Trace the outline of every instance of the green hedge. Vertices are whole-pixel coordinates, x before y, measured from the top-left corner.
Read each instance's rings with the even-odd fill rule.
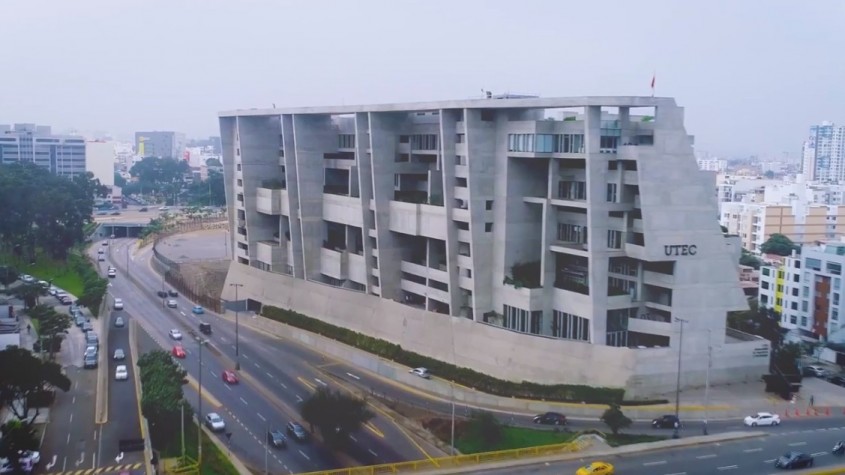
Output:
[[[502,380],[480,373],[471,369],[459,367],[403,349],[398,345],[309,317],[293,311],[265,305],[262,310],[262,315],[270,319],[330,338],[379,356],[410,367],[426,367],[438,376],[483,392],[500,396],[555,401],[609,404],[622,402],[624,398],[624,389],[562,384],[552,385],[544,385],[525,381],[520,383]],[[649,401],[653,403],[663,401]]]

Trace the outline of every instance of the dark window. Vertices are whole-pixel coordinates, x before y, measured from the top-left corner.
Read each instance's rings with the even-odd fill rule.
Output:
[[[493,223],[485,223],[485,232],[492,232],[493,228]]]
[[[493,200],[486,200],[485,204],[486,210],[492,210],[493,208]]]

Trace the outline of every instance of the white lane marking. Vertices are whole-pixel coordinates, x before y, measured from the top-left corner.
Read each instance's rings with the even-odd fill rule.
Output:
[[[296,395],[298,402],[301,402],[299,403],[303,402],[303,398],[301,396],[297,395]]]
[[[717,467],[717,469],[721,471],[730,470],[738,468],[738,465],[729,465],[731,466],[727,466]]]
[[[820,456],[825,455],[828,453],[824,451],[822,452],[818,452],[811,454],[811,456],[816,457]]]
[[[803,446],[808,444],[805,442],[796,442],[794,443],[789,443],[788,445],[792,447],[799,446]]]
[[[284,383],[280,382],[280,384],[283,388],[288,389],[288,388]]]
[[[771,463],[777,460],[778,459],[768,459],[770,460],[765,460],[764,463]]]
[[[231,391],[232,390],[230,386],[231,385],[225,384],[224,387],[225,387],[229,390]]]
[[[746,453],[759,452],[763,450],[764,449],[760,448],[756,448],[754,449],[747,449],[742,451]]]
[[[75,414],[71,413],[70,416],[69,420],[69,424],[72,424],[73,419],[73,415]]]
[[[310,461],[311,460],[310,457],[309,457],[301,450],[297,451],[305,458]]]
[[[255,367],[260,369],[260,365],[258,363],[254,363]]]
[[[242,397],[239,398],[244,405],[248,405],[247,401]]]
[[[211,375],[216,378],[217,378],[217,374],[214,373],[214,371],[210,370]]]
[[[246,354],[242,354],[243,358],[245,359],[249,359],[247,355]]]
[[[323,386],[328,386],[328,384],[321,380],[317,378],[314,378],[314,380],[318,383]]]
[[[181,311],[180,311],[180,313],[183,317],[187,315],[183,312]]]
[[[74,395],[72,399],[72,404],[75,404],[75,399],[76,399]]]
[[[696,456],[697,459],[706,459],[718,457],[717,456],[716,454],[706,454],[708,455]]]
[[[226,343],[226,339],[222,337],[219,337],[219,340],[223,343],[225,344]]]
[[[70,433],[68,433],[67,436],[66,444],[69,444],[70,437]]]
[[[360,380],[361,378],[351,373],[347,372],[346,374],[351,377],[357,380]]]
[[[266,422],[266,418],[262,415],[260,413],[256,413],[257,415],[262,421]]]
[[[643,463],[644,466],[648,466],[663,465],[667,463],[668,462],[664,460],[662,461],[649,462]]]
[[[357,443],[358,441],[353,435],[349,435],[349,438],[352,440]]]
[[[676,473],[665,474],[668,475],[686,475],[687,472],[674,472]]]
[[[271,373],[267,372],[264,373],[268,376],[268,377],[273,378],[273,375]]]
[[[368,449],[368,452],[374,456],[374,457],[378,457],[377,453],[370,449]]]

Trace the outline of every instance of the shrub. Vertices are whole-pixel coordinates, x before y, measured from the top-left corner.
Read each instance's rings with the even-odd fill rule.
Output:
[[[547,385],[525,381],[519,382],[501,380],[468,368],[460,367],[409,351],[402,349],[400,345],[372,337],[307,316],[294,311],[265,305],[262,310],[262,315],[269,319],[324,336],[409,367],[425,367],[442,377],[483,392],[500,396],[554,401],[596,403],[601,404],[620,404],[624,398],[624,389],[565,384]],[[642,401],[641,403],[664,403],[666,401]]]

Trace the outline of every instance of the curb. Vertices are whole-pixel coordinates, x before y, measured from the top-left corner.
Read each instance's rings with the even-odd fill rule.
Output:
[[[724,442],[768,436],[766,432],[730,432],[722,434],[709,436],[699,436],[682,439],[673,439],[665,441],[628,445],[607,450],[599,450],[591,452],[576,452],[566,454],[500,462],[479,463],[468,471],[475,472],[498,469],[504,469],[530,465],[568,461],[582,459],[586,457],[597,458],[622,455],[632,453],[643,453]],[[454,468],[423,471],[418,473],[430,475],[447,475],[467,473],[469,467],[456,467]],[[842,471],[831,472],[832,475]]]
[[[151,475],[154,473],[152,463],[153,454],[149,432],[148,422],[142,412],[141,398],[142,399],[141,389],[140,372],[138,368],[137,339],[137,323],[134,319],[130,319],[128,328],[129,336],[130,359],[133,369],[137,407],[139,418],[141,435],[144,440],[145,473]]]
[[[193,419],[200,429],[212,442],[229,460],[237,471],[242,475],[251,475],[253,474],[240,459],[238,456],[231,452],[231,450],[226,446],[209,430],[201,422],[197,416],[195,415]]]

